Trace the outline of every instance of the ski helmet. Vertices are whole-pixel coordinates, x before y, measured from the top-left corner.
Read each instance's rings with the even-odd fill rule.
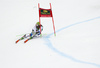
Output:
[[[37,22],[36,25],[40,25],[40,22]]]

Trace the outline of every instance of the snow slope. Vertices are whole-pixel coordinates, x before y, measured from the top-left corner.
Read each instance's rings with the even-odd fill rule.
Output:
[[[1,36],[0,43],[0,68],[100,68],[100,41],[99,43],[100,37],[100,1],[98,0],[69,0],[43,0],[8,0],[2,0],[4,1],[0,1],[0,38]],[[53,34],[52,24],[50,19],[41,19],[42,23],[44,26],[44,35],[45,33],[48,35],[45,35],[41,38],[36,38],[31,40],[25,44],[24,45],[24,40],[19,42],[18,44],[15,44],[15,41],[21,37],[20,35],[31,32],[31,30],[35,24],[38,20],[38,3],[40,3],[40,7],[49,8],[50,8],[49,3],[53,4],[52,5],[52,8],[56,30],[56,38]]]

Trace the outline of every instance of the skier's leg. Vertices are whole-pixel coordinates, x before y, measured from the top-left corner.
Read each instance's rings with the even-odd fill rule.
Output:
[[[26,34],[23,36],[14,43],[18,43],[19,41],[24,39],[26,35]]]
[[[25,38],[30,37],[30,34],[26,34],[24,35],[14,43],[18,43],[19,41],[24,39]]]
[[[36,34],[36,32],[32,33],[30,33],[30,38],[29,38],[23,42],[25,43],[30,40],[33,39],[33,38]]]
[[[24,43],[25,43],[33,38],[32,35],[31,37],[24,41]]]
[[[19,39],[22,40],[27,37],[26,34]]]

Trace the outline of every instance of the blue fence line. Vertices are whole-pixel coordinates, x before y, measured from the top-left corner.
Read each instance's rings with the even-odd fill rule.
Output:
[[[58,50],[54,47],[53,46],[53,45],[49,39],[50,36],[54,34],[55,33],[52,33],[43,38],[45,42],[46,45],[55,52],[62,56],[71,60],[75,62],[87,64],[93,65],[100,68],[100,64],[93,63],[79,60],[75,58],[64,53]],[[79,24],[91,21],[96,19],[100,19],[100,15],[99,17],[97,17],[87,20],[80,22],[75,23],[68,26],[62,28],[56,31],[56,33],[57,33],[65,29]]]

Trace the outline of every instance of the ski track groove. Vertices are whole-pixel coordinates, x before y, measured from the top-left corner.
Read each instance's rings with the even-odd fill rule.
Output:
[[[50,34],[45,37],[43,37],[44,41],[45,41],[45,45],[46,45],[55,52],[62,56],[71,60],[78,63],[89,64],[100,68],[100,64],[98,64],[90,62],[82,61],[75,58],[69,55],[62,52],[58,50],[54,47],[53,46],[52,42],[49,40],[50,36],[54,34],[55,33],[52,33]],[[57,33],[63,30],[68,28],[79,24],[84,23],[95,20],[96,19],[100,19],[100,15],[99,17],[97,17],[87,20],[81,22],[77,22],[73,24],[69,25],[58,30],[55,32]]]

